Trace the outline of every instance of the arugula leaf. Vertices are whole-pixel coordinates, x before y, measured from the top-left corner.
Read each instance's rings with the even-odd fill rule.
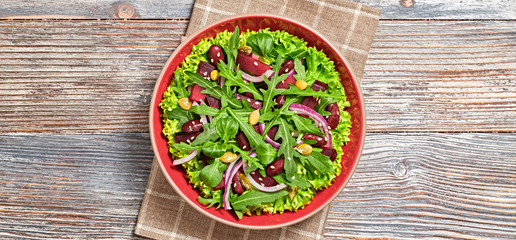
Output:
[[[260,206],[264,203],[274,202],[275,200],[284,196],[288,195],[288,191],[285,189],[272,193],[263,192],[255,190],[245,192],[241,195],[233,199],[231,203],[232,207],[237,211],[247,211],[249,206]]]
[[[202,104],[200,105],[192,106],[190,110],[189,111],[200,115],[204,115],[215,116],[219,111],[219,109],[214,108],[204,104]]]
[[[306,165],[307,163],[312,166],[318,171],[321,173],[328,173],[333,171],[332,162],[329,158],[328,156],[322,154],[322,153],[315,151],[314,151],[309,155],[305,156],[295,152],[295,156],[298,157],[303,165]]]
[[[272,111],[268,111],[264,113],[265,114],[260,115],[259,122],[261,123],[265,123],[266,121],[270,121],[277,115]]]
[[[261,92],[256,89],[253,83],[245,83],[243,79],[242,78],[242,73],[239,71],[234,72],[232,67],[231,69],[230,66],[222,62],[221,62],[216,66],[218,67],[220,72],[220,76],[227,78],[226,79],[225,85],[230,86],[235,86],[239,87],[239,93],[242,93],[247,92],[252,93],[255,99],[258,100],[263,100],[263,98]]]
[[[318,135],[323,135],[319,127],[317,127],[315,123],[312,119],[308,118],[304,118],[298,115],[293,115],[289,118],[292,119],[298,131],[301,132],[310,133]]]
[[[228,107],[227,111],[238,123],[240,127],[240,130],[245,134],[248,139],[251,146],[251,147],[256,146],[263,144],[267,144],[265,142],[257,132],[255,132],[253,128],[249,123],[242,121],[242,119],[238,117],[234,110]]]
[[[205,155],[210,157],[213,158],[218,158],[222,156],[226,151],[226,148],[222,145],[217,142],[207,141],[202,146],[202,151]]]
[[[283,59],[281,55],[278,55],[277,60],[276,58],[276,63],[273,68],[274,73],[270,80],[265,76],[264,75],[264,80],[268,87],[266,91],[262,89],[263,95],[263,106],[260,113],[264,114],[268,111],[270,111],[270,109],[275,103],[272,99],[277,95],[282,94],[283,91],[284,93],[284,89],[276,89],[276,85],[281,81],[285,80],[288,74],[284,74],[278,77],[278,73],[281,67],[282,59]]]
[[[243,161],[247,161],[248,166],[245,174],[248,174],[253,171],[257,169],[264,169],[263,165],[261,165],[259,159],[254,157],[250,157],[249,154],[252,152],[250,151],[245,151],[240,148],[237,144],[232,143],[230,146],[232,147],[233,152],[237,153],[238,152],[241,156],[243,160]]]
[[[308,56],[308,51],[304,49],[301,49],[290,52],[287,56],[291,59],[300,59],[304,58]]]
[[[188,121],[193,119],[193,114],[179,107],[175,107],[172,111],[164,111],[164,112],[168,119],[176,119],[178,120],[180,125],[182,125]]]
[[[303,176],[297,173],[295,173],[293,177],[289,178],[286,183],[287,185],[292,187],[296,186],[300,189],[304,189],[312,187],[311,186],[310,182]]]
[[[257,33],[248,37],[246,41],[247,45],[250,46],[255,54],[268,58],[270,58],[270,54],[274,46],[273,38],[271,34],[265,33]]]
[[[192,72],[185,72],[185,74],[197,84],[206,89],[202,92],[208,94],[216,98],[220,99],[224,96],[227,100],[229,105],[234,108],[241,108],[242,106],[240,102],[234,97],[226,91],[224,91],[221,87],[216,84],[216,82],[212,82],[202,77],[200,74]]]
[[[203,147],[200,145],[195,145],[195,146],[191,144],[187,144],[187,143],[182,142],[180,143],[174,143],[173,145],[174,147],[183,151],[198,150],[199,150]]]
[[[214,204],[218,204],[220,205],[216,208],[220,208],[221,205],[218,199],[210,198],[204,198],[200,196],[198,198],[198,202],[204,205],[208,208],[212,207]]]
[[[220,138],[226,142],[234,138],[238,132],[239,129],[238,124],[233,118],[229,116],[225,116],[218,121],[216,125],[216,129]]]
[[[216,129],[212,127],[207,128],[206,126],[204,131],[196,137],[194,141],[189,145],[194,146],[200,146],[204,144],[205,142],[210,141],[215,141],[219,136],[217,133]]]
[[[256,153],[261,164],[266,165],[267,165],[272,162],[273,162],[277,154],[276,150],[272,146],[272,145],[264,143],[256,146]]]
[[[294,59],[294,69],[296,72],[296,74],[294,76],[296,80],[306,80],[306,75],[305,68],[303,64],[299,58],[295,58],[297,59]]]
[[[182,73],[181,73],[180,69],[176,69],[178,70],[174,71],[174,75],[173,90],[178,94],[177,97],[179,98],[188,97],[189,95],[189,94],[186,89]]]
[[[265,136],[272,127],[273,126],[278,124],[276,123],[280,116],[284,115],[288,115],[289,116],[295,114],[287,108],[293,103],[299,101],[300,98],[296,97],[293,98],[287,99],[284,104],[280,109],[273,112],[275,115],[273,119],[269,122],[266,124],[263,134],[262,132],[262,137],[265,138]]]
[[[315,111],[322,115],[322,116],[326,116],[330,115],[330,113],[324,109],[328,106],[328,105],[332,103],[337,102],[337,99],[331,98],[320,98],[320,102],[319,103],[315,109]]]
[[[294,158],[293,159],[294,154],[294,150],[293,146],[296,145],[296,140],[292,137],[291,132],[293,130],[291,125],[287,123],[287,122],[284,118],[280,118],[280,122],[278,131],[276,136],[282,138],[282,143],[278,151],[278,156],[284,155],[284,168],[286,175],[287,179],[291,179],[293,177],[297,170],[296,164]]]
[[[215,160],[214,163],[204,167],[201,171],[200,174],[201,177],[205,182],[208,186],[213,187],[217,186],[222,180],[222,173],[220,165],[225,166],[220,160]]]
[[[222,46],[222,47],[226,54],[227,59],[226,57],[227,65],[228,65],[231,70],[235,67],[237,54],[238,54],[238,49],[240,41],[240,37],[239,28],[240,27],[236,26],[227,46]],[[217,64],[220,64],[221,60],[220,62]]]
[[[345,97],[335,94],[330,94],[326,92],[320,91],[314,91],[309,87],[305,88],[307,89],[301,90],[295,86],[291,85],[290,84],[290,88],[283,91],[282,94],[285,95],[289,95],[306,96],[323,97],[336,98],[340,98]]]

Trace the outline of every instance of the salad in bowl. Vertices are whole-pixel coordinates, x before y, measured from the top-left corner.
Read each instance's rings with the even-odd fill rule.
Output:
[[[353,137],[354,124],[353,119],[364,119],[355,117],[347,109],[353,109],[352,101],[348,101],[347,93],[340,70],[324,50],[310,45],[307,41],[285,30],[262,27],[249,28],[246,22],[202,38],[190,47],[173,69],[169,69],[171,81],[162,90],[161,99],[153,99],[153,105],[158,106],[167,159],[161,159],[160,164],[165,168],[164,162],[183,178],[182,187],[197,193],[186,195],[174,180],[172,184],[193,206],[206,212],[219,214],[218,220],[228,223],[250,222],[245,218],[289,215],[309,209],[317,195],[324,192],[331,198],[336,196],[353,171],[358,159],[357,145],[361,149],[363,137]],[[299,220],[316,212],[312,208],[309,213],[301,214]],[[282,217],[278,223],[273,222],[267,226],[282,226]],[[166,169],[169,180],[175,177]],[[360,140],[351,147],[352,138]],[[344,170],[345,180],[339,177]],[[287,219],[287,223],[297,222]],[[159,154],[165,153],[162,147]],[[319,199],[316,205],[321,205]],[[363,128],[361,122],[358,127]]]

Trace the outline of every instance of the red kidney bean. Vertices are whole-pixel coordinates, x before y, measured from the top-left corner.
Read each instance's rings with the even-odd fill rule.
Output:
[[[210,78],[210,75],[213,70],[215,70],[215,66],[214,66],[209,63],[202,61],[201,61],[198,66],[197,73],[199,73],[202,77],[206,78]]]
[[[323,148],[321,152],[321,154],[325,155],[329,157],[331,161],[334,161],[336,159],[337,153],[335,149],[333,148]]]
[[[313,89],[311,90],[318,91],[325,91],[327,88],[328,84],[322,82],[318,80],[316,80],[313,84],[311,88]]]
[[[245,189],[244,188],[241,184],[238,177],[241,173],[241,171],[239,169],[236,174],[233,176],[232,181],[232,187],[234,192],[238,194],[242,194],[243,193]]]
[[[317,99],[312,96],[306,96],[303,100],[302,105],[304,105],[312,109],[314,109],[317,104]]]
[[[203,123],[198,119],[195,119],[188,121],[182,125],[182,132],[186,133],[197,132],[201,131],[202,129]]]
[[[280,173],[284,170],[284,159],[282,158],[274,161],[270,164],[268,166],[266,170],[266,174],[271,177],[276,175]]]
[[[250,146],[249,142],[247,138],[243,132],[242,131],[238,131],[238,133],[236,135],[236,140],[238,145],[242,150],[247,151],[251,149]]]
[[[261,110],[260,109],[262,108],[263,104],[261,101],[258,101],[243,95],[236,93],[234,94],[237,99],[237,100],[242,101],[247,101],[253,109]]]
[[[199,132],[193,132],[191,133],[187,133],[179,134],[175,136],[174,137],[174,141],[177,143],[183,142],[190,143],[194,141],[196,137],[201,133]]]
[[[268,187],[274,186],[278,184],[276,180],[273,178],[269,176],[262,176],[257,170],[250,172],[251,177],[259,184],[263,186]]]
[[[323,146],[328,142],[324,139],[325,138],[314,134],[306,134],[303,136],[303,140],[313,140],[318,141],[314,144],[311,144],[316,147],[321,147]]]
[[[279,75],[280,75],[290,72],[294,67],[294,61],[289,59],[290,60],[286,60],[283,62],[279,71]]]
[[[255,131],[256,132],[259,134],[261,134],[260,131],[260,129],[259,124],[255,124],[254,126],[253,124],[253,128]]]
[[[248,92],[245,92],[241,94],[249,98],[253,98],[255,96],[253,94]]]
[[[333,115],[328,116],[327,120],[328,124],[332,131],[334,129],[338,126],[340,119],[340,115],[336,114],[331,114]]]
[[[274,140],[276,134],[279,128],[279,126],[277,125],[275,125],[271,127],[267,133],[267,134],[269,137],[270,138]]]
[[[210,63],[217,67],[219,60],[225,61],[225,59],[222,48],[220,46],[216,45],[211,45],[208,51],[209,59]]]
[[[214,108],[219,109],[221,109],[221,103],[220,99],[215,98],[209,95],[206,95],[206,97],[207,105]]]
[[[285,102],[286,96],[284,95],[279,95],[275,97],[274,100],[277,104],[273,107],[277,108],[281,108]]]

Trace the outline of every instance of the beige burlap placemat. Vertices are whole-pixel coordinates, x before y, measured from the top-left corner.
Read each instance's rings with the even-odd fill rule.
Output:
[[[333,0],[328,1],[310,0],[234,0],[230,1],[218,0],[196,0],[186,35],[187,36],[210,23],[235,14],[256,12],[282,15],[299,21],[315,29],[326,37],[343,55],[351,66],[357,79],[361,79],[367,56],[375,34],[380,14],[380,10],[357,3]],[[176,194],[163,175],[155,158],[152,165],[151,171],[135,229],[135,234],[146,237],[157,239],[265,239],[269,240],[282,239],[321,239],[324,234],[324,227],[329,207],[324,208],[321,212],[300,223],[274,230],[247,230],[231,227],[210,219],[191,207],[181,198]]]

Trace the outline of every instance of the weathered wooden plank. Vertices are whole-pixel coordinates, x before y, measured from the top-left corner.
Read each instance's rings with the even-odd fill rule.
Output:
[[[516,134],[369,134],[366,138],[364,154],[352,179],[346,188],[331,205],[325,235],[331,239],[350,239],[354,238],[395,239],[445,238],[462,239],[515,239],[516,232]]]
[[[516,235],[516,135],[509,133],[442,134],[438,133],[410,134],[396,134],[375,133],[367,135],[363,156],[353,177],[346,188],[331,205],[325,233],[327,239],[358,238],[419,238],[424,237],[514,239]],[[147,134],[87,134],[83,135],[15,134],[2,134],[0,140],[0,238],[130,238],[133,231],[153,156]]]
[[[119,1],[113,0],[84,0],[71,2],[64,0],[54,0],[50,2],[38,1],[22,1],[6,0],[0,7],[0,18],[25,19],[57,18],[74,19],[85,18],[89,19],[108,18],[128,18],[132,19],[139,18],[149,19],[178,18],[188,18],[194,5],[194,0],[181,1],[159,0],[150,1],[140,0]],[[516,7],[511,0],[492,0],[487,2],[482,0],[450,1],[442,0],[403,0],[397,1],[375,0],[351,0],[355,2],[359,2],[382,9],[381,19],[516,19]],[[325,1],[324,5],[331,5],[333,1]]]
[[[146,122],[149,100],[154,83],[170,53],[177,47],[188,23],[183,20],[158,21],[142,20],[126,21],[0,21],[0,74],[0,132],[59,132],[63,133],[80,132],[123,132],[144,133],[148,131]],[[366,67],[362,85],[367,108],[368,131],[381,132],[431,131],[435,132],[490,131],[516,131],[516,50],[516,23],[509,21],[402,21],[381,21]]]

